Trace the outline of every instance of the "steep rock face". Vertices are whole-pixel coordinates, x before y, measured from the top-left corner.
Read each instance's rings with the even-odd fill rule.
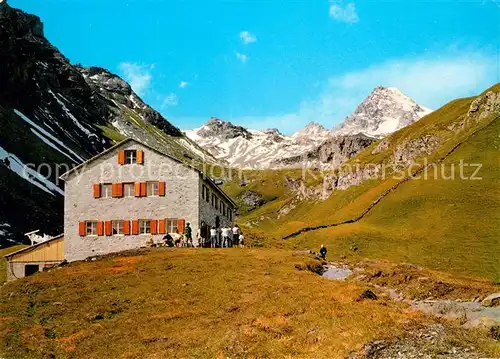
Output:
[[[413,123],[433,111],[417,104],[410,98],[399,91],[398,89],[390,87],[377,87],[358,107],[344,122],[340,127],[334,130],[336,133],[347,134],[354,134],[361,133],[371,136],[383,136],[398,130]]]
[[[500,113],[500,93],[496,93],[492,91],[488,91],[487,93],[481,96],[474,100],[469,109],[466,117],[466,121],[472,121],[474,120],[479,121],[493,114]],[[464,121],[464,125],[466,124]]]
[[[306,143],[312,139],[313,139],[317,142],[322,142],[333,136],[332,131],[327,129],[321,124],[314,122],[312,122],[307,125],[301,130],[295,133],[290,137],[294,138],[298,143]]]
[[[408,141],[405,141],[397,146],[393,154],[393,160],[395,165],[399,165],[404,167],[409,165],[414,162],[416,158],[427,155],[429,155],[435,151],[438,147],[440,143],[439,137],[431,134],[427,134],[419,138]]]
[[[126,137],[132,137],[171,153],[184,160],[216,160],[183,135],[180,131],[142,101],[122,79],[101,68],[73,66],[44,36],[42,22],[38,17],[13,8],[3,1],[0,6],[0,222],[4,227],[0,233],[0,246],[8,244],[6,240],[22,241],[24,233],[38,228],[49,234],[56,234],[62,231],[63,213],[63,185],[57,178],[67,170],[93,156]]]
[[[277,162],[282,164],[293,163],[302,163],[304,167],[312,167],[315,165],[320,168],[326,169],[327,168],[333,169],[338,167],[352,157],[375,141],[377,139],[360,134],[357,135],[337,136],[329,138],[312,150],[304,153],[300,155],[279,160]]]
[[[252,139],[252,134],[247,130],[240,126],[233,125],[231,122],[225,121],[212,117],[206,124],[197,131],[197,135],[203,138],[216,137],[223,139],[233,139],[231,138],[241,137],[248,140]]]
[[[97,93],[99,93],[106,98],[111,100],[127,109],[132,109],[145,122],[155,126],[166,134],[178,137],[183,137],[180,130],[162,117],[159,113],[143,102],[132,90],[130,85],[116,75],[102,68],[96,67],[91,67],[85,68],[77,65],[77,68],[81,73],[90,87]],[[116,117],[120,116],[120,112],[115,112]],[[117,111],[117,108],[112,107],[111,110]]]

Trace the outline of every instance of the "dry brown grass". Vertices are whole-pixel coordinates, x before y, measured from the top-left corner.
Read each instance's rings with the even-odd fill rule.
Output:
[[[296,270],[295,265],[300,262],[306,269],[312,258],[281,250],[257,249],[161,249],[130,252],[122,256],[109,256],[93,262],[82,262],[6,284],[1,290],[0,301],[4,320],[0,321],[0,356],[10,358],[242,358],[344,358],[372,340],[399,336],[409,330],[435,321],[420,313],[386,299],[358,302],[357,298],[366,288],[364,284],[328,281],[307,270]],[[475,337],[471,335],[470,342],[477,346]],[[117,266],[126,270],[116,271]]]
[[[54,355],[58,358],[227,358],[300,358],[307,357],[342,358],[373,339],[398,335],[409,328],[428,322],[422,314],[408,312],[403,306],[385,301],[355,301],[364,288],[355,284],[328,281],[308,271],[296,271],[295,264],[302,259],[288,251],[272,250],[222,250],[158,249],[129,256],[104,258],[94,262],[75,263],[49,273],[43,273],[8,284],[2,288],[0,302],[5,320],[0,321],[0,355],[7,357],[42,358]],[[304,263],[311,260],[304,256]]]

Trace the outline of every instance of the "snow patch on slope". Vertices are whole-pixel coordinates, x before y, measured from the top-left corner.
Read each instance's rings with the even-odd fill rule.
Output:
[[[14,108],[14,112],[26,122],[33,127],[35,128],[30,130],[45,143],[54,149],[61,153],[67,157],[71,160],[77,163],[80,162],[84,162],[85,160],[69,148],[61,141],[44,129],[32,121],[26,116],[18,110]],[[62,147],[67,151],[73,155],[70,155],[59,148],[53,142],[57,143],[61,147]]]
[[[82,125],[71,112],[66,106],[62,100],[51,90],[49,89],[48,91],[60,105],[65,113],[81,131],[85,133],[89,137],[96,136],[97,138],[96,134],[93,133]],[[70,102],[61,95],[59,95],[60,97],[64,99],[68,102]]]
[[[9,163],[8,168],[22,178],[26,180],[42,190],[54,196],[56,192],[57,193],[64,196],[64,192],[57,186],[46,178],[41,174],[29,167],[24,164],[18,157],[13,154],[6,151],[0,145],[0,160],[4,160],[4,163],[6,158]]]

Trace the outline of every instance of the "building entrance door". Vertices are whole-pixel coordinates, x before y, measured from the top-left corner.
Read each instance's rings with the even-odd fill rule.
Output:
[[[39,272],[39,265],[28,264],[30,265],[25,265],[25,276],[29,276],[34,274],[38,272]]]

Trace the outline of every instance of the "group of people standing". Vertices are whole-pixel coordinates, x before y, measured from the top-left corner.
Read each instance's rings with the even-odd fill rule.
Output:
[[[188,247],[211,248],[229,248],[238,246],[242,248],[245,247],[245,237],[237,224],[233,228],[227,227],[217,228],[213,225],[206,234],[208,238],[203,235],[200,229],[196,234],[196,241],[193,241],[192,230],[190,223],[187,223],[183,233],[166,234],[163,238],[163,244],[159,243],[160,246],[164,245],[170,247]]]
[[[243,235],[237,224],[233,228],[227,227],[217,228],[214,226],[211,227],[210,232],[210,236],[208,242],[205,240],[203,247],[216,248],[228,248],[235,247],[239,246],[243,248],[245,245],[245,240]]]

